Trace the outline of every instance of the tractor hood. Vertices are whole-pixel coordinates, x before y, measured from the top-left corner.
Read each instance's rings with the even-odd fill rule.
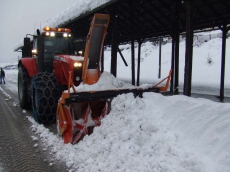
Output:
[[[61,61],[66,63],[70,63],[74,61],[82,61],[83,62],[84,61],[84,57],[80,56],[68,55],[64,55],[58,54],[54,56],[54,61],[57,60],[57,61]]]
[[[73,83],[75,86],[79,85],[82,80],[82,74],[84,59],[85,58],[81,56],[67,55],[58,54],[54,56],[53,63],[53,71],[58,81],[61,85],[68,85],[69,76],[69,72],[72,72],[71,77],[71,79]]]

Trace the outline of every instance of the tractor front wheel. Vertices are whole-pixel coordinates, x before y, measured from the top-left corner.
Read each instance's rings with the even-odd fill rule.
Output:
[[[55,121],[55,116],[58,102],[58,98],[59,100],[61,94],[58,85],[57,81],[54,75],[50,73],[38,73],[32,80],[32,103],[34,118],[38,123],[47,124],[54,123]]]

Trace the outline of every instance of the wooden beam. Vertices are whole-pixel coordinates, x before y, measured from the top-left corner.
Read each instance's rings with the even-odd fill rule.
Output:
[[[120,49],[119,48],[118,46],[117,49],[126,67],[127,65],[128,67],[128,65]]]

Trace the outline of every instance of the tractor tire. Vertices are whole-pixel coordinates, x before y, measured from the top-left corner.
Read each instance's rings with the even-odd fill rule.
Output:
[[[32,103],[34,119],[39,123],[46,124],[50,124],[55,123],[56,119],[56,113],[59,97],[60,99],[61,94],[56,78],[52,73],[48,73],[44,72],[46,73],[38,73],[32,80],[32,88],[31,86],[32,92]]]
[[[28,73],[26,69],[23,65],[19,65],[18,72],[18,95],[20,107],[23,109],[31,109],[31,99],[29,93],[30,84],[31,78],[30,78]]]

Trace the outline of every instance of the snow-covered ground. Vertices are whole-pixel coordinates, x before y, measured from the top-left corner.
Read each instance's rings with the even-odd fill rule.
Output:
[[[48,147],[55,159],[65,161],[69,171],[93,171],[136,172],[161,172],[165,171],[170,172],[230,172],[230,103],[219,103],[200,98],[193,98],[180,95],[166,97],[160,94],[154,93],[145,93],[142,98],[134,98],[131,93],[118,96],[113,99],[110,114],[103,119],[100,127],[95,128],[94,133],[86,137],[76,145],[64,144],[60,137],[43,126],[36,123],[33,118],[27,117],[32,123],[31,130],[34,130],[34,140],[36,145],[36,138],[42,139],[44,145],[37,145],[43,147]],[[221,50],[221,40],[217,38],[204,43],[199,47],[194,47],[193,64],[193,85],[206,85],[215,87],[219,94]],[[159,51],[158,46],[154,46],[149,42],[143,44],[142,49],[141,76],[141,82],[150,81],[155,84],[159,79],[157,78],[158,66],[158,55]],[[118,78],[124,79],[131,78],[130,51],[129,45],[119,46],[130,67],[125,67],[118,53]],[[162,46],[162,78],[168,74],[171,63],[171,43]],[[108,74],[102,79],[99,84],[93,85],[94,89],[101,88],[104,82],[107,86],[116,84],[125,85],[122,81],[117,80]],[[226,61],[225,87],[230,88],[230,53],[227,48]],[[184,51],[185,45],[183,41],[180,44],[180,84],[183,84],[184,56]],[[109,48],[105,53],[105,70],[109,72],[110,56]],[[12,77],[16,77],[17,70],[6,71],[6,81]],[[207,60],[208,56],[212,59],[212,63],[208,65]],[[229,44],[229,39],[227,39],[227,47]]]
[[[66,146],[60,138],[41,125],[38,125],[30,116],[29,120],[33,123],[32,128],[35,132],[35,135],[40,137],[44,141],[44,145],[48,147],[56,159],[64,160],[71,171],[88,171],[92,172],[99,171],[106,171],[155,172],[165,171],[172,172],[229,172],[230,168],[230,141],[229,137],[230,131],[230,108],[229,104],[215,103],[209,100],[191,98],[183,96],[178,96],[166,97],[156,93],[145,93],[142,98],[134,98],[132,94],[126,94],[116,97],[112,102],[112,110],[109,115],[104,118],[100,127],[95,128],[94,133],[84,139],[76,145],[67,144]]]

